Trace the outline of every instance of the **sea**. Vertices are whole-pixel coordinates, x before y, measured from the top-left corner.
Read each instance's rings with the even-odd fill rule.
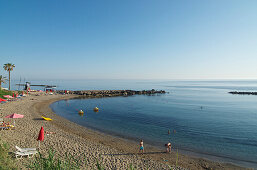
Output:
[[[50,106],[56,114],[76,123],[89,128],[116,136],[137,141],[143,139],[145,143],[164,149],[164,144],[169,142],[172,143],[173,150],[194,156],[201,157],[216,161],[228,162],[247,167],[257,168],[257,96],[251,95],[234,95],[227,92],[233,91],[257,91],[257,80],[161,80],[57,80],[36,81],[31,81],[31,83],[40,84],[58,85],[57,89],[68,90],[113,90],[117,89],[144,90],[165,90],[167,94],[143,95],[137,95],[125,97],[110,97],[90,99],[74,99],[57,101]],[[78,114],[78,110],[82,110],[86,113],[82,115]],[[98,107],[100,111],[94,112],[94,107]]]

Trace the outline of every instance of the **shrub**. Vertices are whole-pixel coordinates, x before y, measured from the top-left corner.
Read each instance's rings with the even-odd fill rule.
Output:
[[[18,169],[15,166],[15,165],[10,155],[9,154],[9,148],[10,148],[8,144],[4,143],[5,144],[0,144],[0,168],[1,170]]]

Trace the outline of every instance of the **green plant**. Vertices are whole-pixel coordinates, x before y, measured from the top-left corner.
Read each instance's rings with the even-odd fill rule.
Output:
[[[129,166],[128,170],[136,170],[136,166],[135,168],[132,163],[129,165]]]
[[[66,152],[65,157],[62,161],[60,158],[55,158],[55,152],[53,149],[49,149],[48,153],[48,157],[45,158],[40,152],[35,158],[35,159],[26,167],[30,169],[45,170],[43,169],[52,170],[56,170],[56,169],[61,170],[65,170],[74,169],[72,170],[80,169],[80,168],[82,165],[82,161],[79,161],[82,159],[77,159],[76,156],[73,156],[67,153]]]
[[[178,166],[178,150],[177,148],[176,161],[176,169]]]
[[[12,95],[12,92],[5,90],[1,90],[0,88],[0,98],[3,98],[3,95]]]
[[[4,64],[3,69],[4,67],[4,70],[8,71],[9,75],[9,91],[10,89],[10,82],[11,78],[10,75],[11,77],[10,73],[12,70],[13,72],[13,70],[15,66],[15,65],[11,63],[6,63],[8,64]]]
[[[15,165],[10,155],[9,154],[9,148],[10,148],[8,144],[4,143],[5,144],[0,144],[0,169],[2,170],[6,170],[13,169],[11,170],[18,169],[15,166]]]
[[[101,163],[100,164],[97,158],[96,160],[96,165],[98,170],[104,170],[104,168]]]

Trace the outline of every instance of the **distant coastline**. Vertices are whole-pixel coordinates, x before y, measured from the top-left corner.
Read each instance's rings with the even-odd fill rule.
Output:
[[[250,92],[236,91],[230,91],[232,92],[227,92],[231,94],[245,95],[257,95],[257,92]]]

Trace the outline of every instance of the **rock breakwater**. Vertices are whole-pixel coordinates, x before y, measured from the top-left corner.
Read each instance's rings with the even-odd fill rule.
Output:
[[[230,91],[232,92],[227,92],[231,94],[245,95],[257,95],[257,92],[242,92],[234,91]]]
[[[123,96],[141,95],[149,95],[158,94],[162,94],[167,93],[163,90],[157,90],[153,89],[151,90],[144,90],[140,91],[130,90],[80,90],[78,91],[58,90],[57,93],[62,94],[73,94],[85,96],[90,97],[106,97]]]

